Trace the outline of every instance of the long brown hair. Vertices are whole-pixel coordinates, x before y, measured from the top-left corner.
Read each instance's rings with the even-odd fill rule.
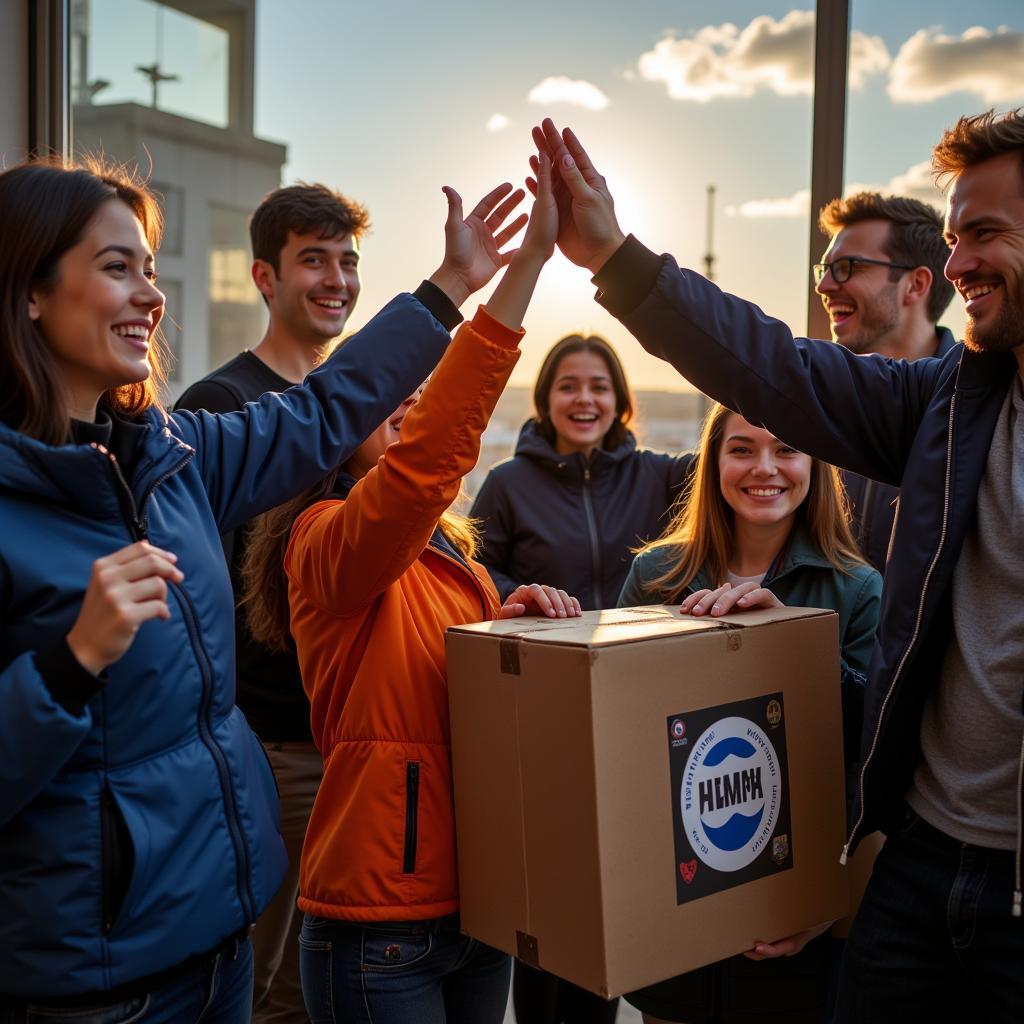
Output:
[[[252,637],[270,650],[280,652],[292,649],[287,577],[284,571],[284,559],[294,522],[304,510],[319,501],[335,496],[335,487],[340,470],[336,470],[323,479],[289,501],[252,520],[246,534],[246,546],[241,567],[243,588],[239,606],[244,614],[247,627]],[[452,506],[439,518],[439,526],[449,541],[468,559],[474,556],[479,540],[476,521],[456,511]],[[462,505],[468,498],[461,490],[455,505]]]
[[[715,581],[725,577],[734,546],[733,512],[723,497],[720,482],[719,459],[726,421],[733,411],[716,402],[709,411],[704,421],[694,469],[670,523],[662,535],[638,550],[668,549],[674,557],[668,570],[642,584],[648,592],[666,592],[668,598],[678,595],[704,567]],[[797,511],[797,521],[805,524],[816,547],[837,570],[847,574],[853,566],[865,563],[849,528],[849,504],[836,467],[812,458],[809,492]]]
[[[78,165],[51,158],[20,164],[0,175],[0,419],[13,428],[49,445],[63,444],[70,438],[70,421],[60,372],[41,328],[28,314],[32,290],[48,291],[57,284],[60,259],[78,243],[103,204],[116,199],[125,203],[139,220],[154,253],[161,240],[163,221],[159,205],[135,168],[105,163],[101,158],[91,156]],[[101,399],[101,405],[133,417],[155,403],[165,380],[165,346],[159,334],[149,346],[150,375],[146,380],[109,389]]]
[[[616,416],[601,443],[606,450],[615,450],[626,438],[629,427],[634,417],[635,403],[621,361],[610,343],[601,336],[573,334],[563,337],[549,350],[542,364],[535,383],[533,397],[538,432],[554,447],[556,440],[556,432],[550,418],[550,394],[560,363],[566,356],[579,352],[591,352],[601,357],[607,365],[616,401]]]

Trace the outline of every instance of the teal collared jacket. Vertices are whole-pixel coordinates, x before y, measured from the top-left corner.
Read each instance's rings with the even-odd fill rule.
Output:
[[[764,584],[784,605],[833,609],[838,615],[844,735],[847,766],[856,762],[863,714],[865,680],[878,624],[881,604],[882,576],[868,564],[852,563],[846,572],[836,569],[814,544],[806,528],[799,524],[791,534],[777,568],[765,579]],[[671,546],[646,550],[635,558],[619,597],[618,606],[623,607],[661,603],[679,603],[690,593],[719,586],[721,581],[711,581],[704,567],[686,587],[672,582],[658,592],[645,589],[644,582],[659,577],[678,559]]]

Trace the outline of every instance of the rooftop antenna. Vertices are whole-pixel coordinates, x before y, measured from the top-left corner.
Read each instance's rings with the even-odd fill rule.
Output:
[[[715,259],[713,247],[714,211],[714,201],[716,190],[715,184],[708,184],[706,192],[706,252],[704,257],[705,275],[708,280],[715,280],[713,271]]]
[[[162,46],[163,12],[159,7],[156,13],[156,58],[151,65],[137,65],[135,69],[149,79],[152,90],[151,107],[158,108],[158,87],[162,82],[179,81],[181,76],[166,73],[161,70]]]

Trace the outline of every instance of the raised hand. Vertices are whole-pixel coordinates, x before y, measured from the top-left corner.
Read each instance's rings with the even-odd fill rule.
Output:
[[[559,213],[558,247],[569,260],[596,273],[626,239],[615,218],[614,203],[605,180],[597,171],[582,145],[571,130],[566,127],[561,136],[550,118],[546,118],[539,127],[533,127],[533,138],[538,148],[538,154],[545,154],[552,162],[555,177],[554,194]],[[538,168],[538,157],[533,157],[530,164],[536,175]],[[527,185],[536,195],[536,181],[528,178]]]
[[[545,152],[531,158],[531,163],[536,177],[528,181],[534,197],[534,202],[526,232],[519,250],[519,256],[537,257],[545,262],[553,254],[559,231],[559,211],[554,192],[554,181],[551,162]]]
[[[444,185],[443,190],[448,202],[448,213],[445,225],[445,254],[441,265],[430,280],[440,287],[458,307],[473,293],[489,282],[499,268],[507,264],[517,250],[501,252],[501,248],[527,223],[527,214],[522,214],[503,227],[508,217],[525,196],[524,189],[515,189],[508,183],[504,183],[491,191],[480,201],[468,216],[464,218],[461,197],[453,188]]]
[[[538,178],[535,185],[535,199],[523,242],[511,260],[510,265],[486,304],[487,311],[502,323],[514,329],[519,328],[533,294],[541,270],[553,252],[559,227],[559,215],[552,191],[551,164],[543,153],[537,165]]]
[[[80,612],[67,638],[67,643],[78,661],[88,671],[97,674],[126,654],[142,624],[154,618],[168,619],[170,615],[167,599],[167,581],[179,583],[185,578],[175,564],[177,556],[141,540],[94,562]]]

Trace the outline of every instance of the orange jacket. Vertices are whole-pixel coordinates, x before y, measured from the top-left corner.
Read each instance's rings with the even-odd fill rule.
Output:
[[[286,555],[291,622],[305,688],[310,700],[313,737],[324,757],[324,775],[308,827],[300,867],[300,909],[319,916],[356,921],[424,919],[453,913],[458,905],[444,634],[447,626],[493,618],[501,602],[483,566],[446,551],[433,536],[440,516],[457,496],[461,480],[478,459],[480,437],[516,361],[521,333],[504,327],[481,309],[471,324],[463,324],[420,399],[403,421],[400,438],[342,500],[322,501],[310,507],[295,521]]]

